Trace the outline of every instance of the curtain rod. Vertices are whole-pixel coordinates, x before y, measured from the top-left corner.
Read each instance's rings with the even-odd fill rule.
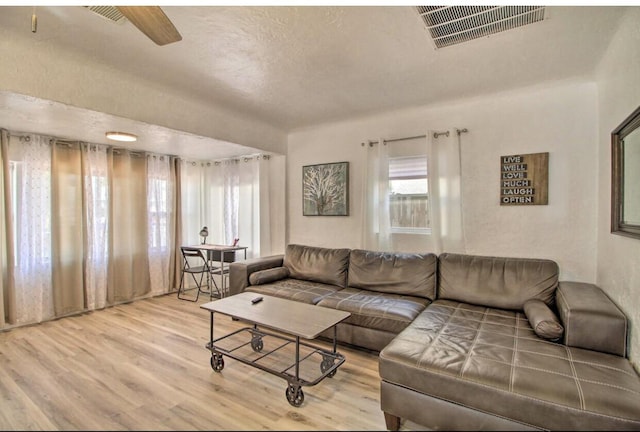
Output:
[[[59,138],[50,138],[49,142],[51,143],[49,144],[55,144],[61,146],[65,146],[69,148],[71,148],[75,146],[76,145],[81,146],[82,142],[78,140],[65,139]]]
[[[217,166],[224,163],[238,163],[241,161],[248,162],[254,159],[259,160],[261,159],[266,160],[270,160],[271,155],[267,154],[255,154],[251,155],[231,157],[223,159],[213,160],[208,161],[202,160],[192,160],[185,158],[180,158],[180,160],[184,162],[193,166],[200,164],[203,166],[209,166],[213,165]]]
[[[150,152],[141,151],[137,150],[133,150],[125,148],[100,144],[96,144],[90,143],[83,141],[70,139],[56,138],[51,138],[49,142],[57,145],[72,148],[76,145],[81,146],[83,145],[92,146],[100,145],[111,149],[115,155],[120,155],[128,152],[131,156],[136,157],[142,157],[151,156],[156,157],[156,155],[162,157],[166,156],[169,157],[172,155],[157,154]]]
[[[28,135],[21,135],[10,133],[9,132],[9,136],[12,137],[17,138],[21,141],[24,141],[29,142],[31,139],[32,138]]]
[[[151,151],[147,151],[138,149],[132,149],[116,146],[111,144],[93,143],[80,140],[56,137],[48,135],[44,135],[37,133],[25,133],[24,135],[18,134],[9,130],[4,128],[0,128],[1,129],[7,130],[10,137],[15,137],[20,139],[20,141],[30,142],[32,137],[28,134],[37,135],[48,138],[50,144],[56,143],[63,146],[68,146],[76,144],[98,145],[113,149],[115,154],[121,154],[125,151],[129,151],[132,155],[137,156],[151,155],[156,154],[160,156],[174,157],[178,158],[178,155],[156,153]]]
[[[416,139],[426,138],[426,135],[417,135],[419,136],[404,137],[400,138],[388,139],[381,140],[384,144],[393,142],[409,140]],[[379,140],[368,140],[367,143],[368,143],[370,147],[374,144],[379,142]],[[360,144],[363,146],[366,144],[364,142]]]
[[[443,132],[433,132],[433,136],[434,138],[438,138],[441,135],[449,136],[450,132],[448,129],[447,131]],[[458,136],[459,136],[463,133],[467,133],[468,131],[468,129],[467,128],[463,128],[461,129],[455,128],[455,130]]]
[[[419,135],[415,136],[406,137],[398,138],[381,140],[384,144],[392,142],[402,141],[416,139],[426,138],[428,135]],[[433,132],[433,138],[437,138],[441,135],[449,136],[449,132],[448,130],[444,132]],[[465,128],[460,129],[456,128],[455,131],[459,137],[462,133],[467,133],[469,129]],[[367,140],[368,145],[371,147],[375,144],[379,142],[379,140]],[[365,146],[365,142],[361,142],[361,146]]]

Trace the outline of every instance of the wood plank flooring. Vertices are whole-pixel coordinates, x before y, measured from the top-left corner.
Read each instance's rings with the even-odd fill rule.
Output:
[[[338,350],[348,358],[333,378],[328,378],[316,385],[303,387],[305,398],[302,407],[292,407],[285,398],[286,380],[225,357],[223,372],[215,373],[210,366],[210,352],[205,348],[209,335],[209,313],[199,307],[207,298],[197,303],[178,300],[175,293],[31,326],[0,332],[0,430],[385,430],[384,417],[379,405],[378,354],[342,346]],[[216,315],[216,337],[245,325],[224,316]],[[420,430],[421,426],[405,421],[402,430]]]

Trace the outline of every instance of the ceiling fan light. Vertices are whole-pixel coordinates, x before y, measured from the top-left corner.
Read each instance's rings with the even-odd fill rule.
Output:
[[[105,134],[107,138],[115,141],[128,142],[132,142],[137,141],[137,136],[133,134],[129,133],[113,131],[110,131]]]

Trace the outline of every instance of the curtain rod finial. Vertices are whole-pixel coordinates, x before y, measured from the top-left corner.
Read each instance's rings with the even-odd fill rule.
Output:
[[[448,129],[446,132],[435,132],[433,133],[433,137],[437,139],[440,135],[444,135],[448,138],[450,133]]]

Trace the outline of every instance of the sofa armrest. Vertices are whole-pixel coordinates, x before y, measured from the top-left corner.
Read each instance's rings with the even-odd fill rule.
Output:
[[[568,346],[589,349],[614,354],[625,357],[627,348],[627,317],[599,287],[593,284],[576,282],[560,282],[556,294],[556,302],[559,315],[565,329],[563,343]]]
[[[244,291],[246,287],[250,285],[249,276],[254,272],[271,268],[283,266],[283,262],[284,254],[262,257],[233,262],[229,264],[229,294],[232,295],[237,294]]]

